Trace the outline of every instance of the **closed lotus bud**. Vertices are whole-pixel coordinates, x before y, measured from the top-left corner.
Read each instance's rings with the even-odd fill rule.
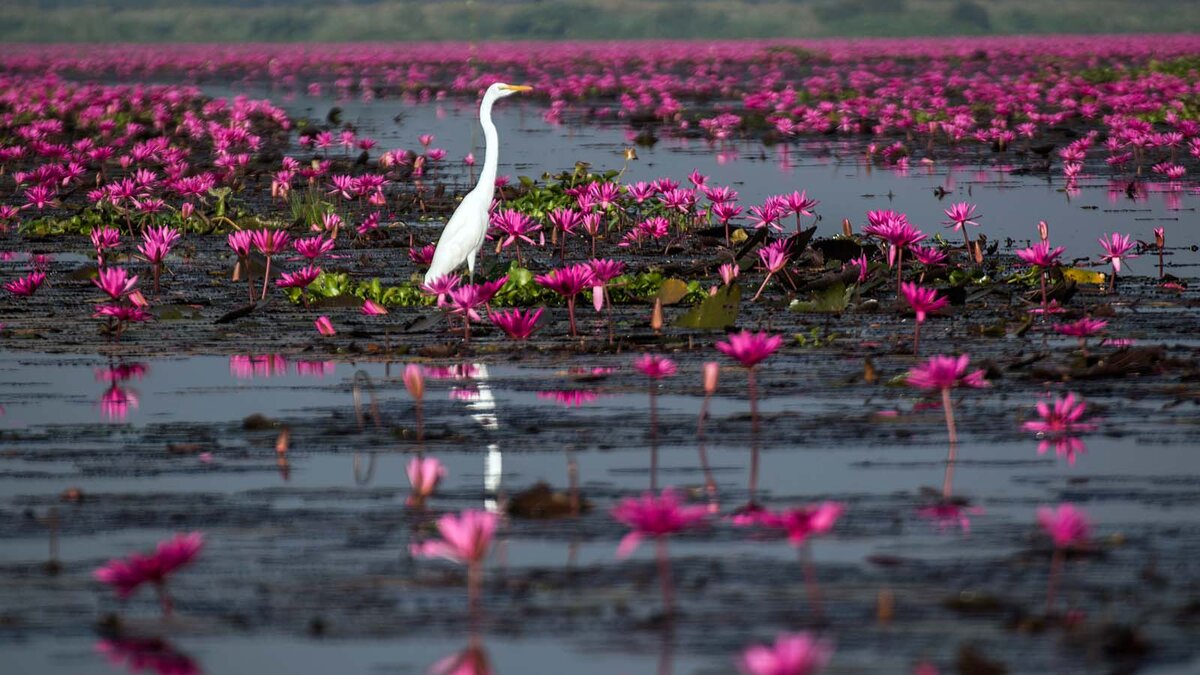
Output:
[[[132,304],[136,307],[142,308],[146,308],[150,306],[150,304],[140,290],[135,290],[127,296]]]
[[[842,220],[843,235],[850,238],[853,234],[853,227],[851,222],[848,218]]]
[[[189,202],[185,202],[180,209],[180,214],[181,218],[185,220],[190,218],[194,211],[194,205]]]
[[[719,368],[719,362],[706,362],[703,367],[703,382],[705,394],[710,395],[716,392],[718,382]]]
[[[1038,230],[1040,238],[1042,242],[1048,241],[1048,224],[1044,220],[1038,222]]]
[[[593,305],[596,312],[602,312],[605,303],[604,286],[602,285],[597,285],[592,288]]]
[[[424,376],[422,366],[415,364],[408,364],[405,368],[403,379],[406,388],[410,394],[414,399],[419,401],[423,399],[424,389]]]
[[[1155,242],[1157,248],[1162,249],[1165,244],[1165,231],[1163,227],[1154,228]]]
[[[656,298],[654,304],[650,323],[651,327],[656,333],[660,331],[663,325],[663,306],[660,298]]]
[[[320,316],[315,322],[316,330],[323,336],[329,337],[335,335],[336,331],[330,320],[327,316]]]

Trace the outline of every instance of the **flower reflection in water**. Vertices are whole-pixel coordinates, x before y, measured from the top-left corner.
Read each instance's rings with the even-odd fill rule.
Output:
[[[426,675],[492,675],[493,671],[485,649],[479,640],[472,638],[469,646],[434,663],[426,671]]]
[[[297,374],[301,376],[306,376],[318,378],[323,378],[336,372],[337,363],[334,361],[296,361],[295,364]]]
[[[456,380],[469,379],[475,377],[478,372],[478,368],[473,364],[459,364],[450,366],[424,366],[424,376],[433,380]]]
[[[934,504],[920,508],[917,513],[922,517],[932,522],[941,533],[956,528],[967,534],[970,530],[970,516],[977,515],[984,513],[982,508],[969,506],[966,502],[960,499],[950,498]]]
[[[475,402],[480,400],[480,392],[477,386],[468,386],[466,387],[458,387],[452,388],[449,392],[449,398],[452,400],[467,402]]]
[[[99,403],[102,415],[105,419],[123,421],[127,418],[131,408],[135,410],[139,407],[139,401],[135,392],[130,389],[126,389],[114,384],[101,395]]]
[[[112,638],[98,641],[95,646],[96,651],[104,656],[115,667],[125,667],[131,674],[154,673],[160,675],[199,675],[204,671],[193,658],[178,650],[168,642],[160,638]]]
[[[580,407],[584,405],[592,403],[599,399],[600,395],[595,392],[586,390],[556,390],[552,391],[539,391],[536,395],[539,400],[550,401],[557,403],[566,407]]]
[[[142,363],[130,363],[128,364],[120,364],[101,369],[95,369],[95,378],[97,382],[116,383],[124,382],[133,379],[142,380],[149,371],[149,366]]]
[[[266,355],[231,355],[229,361],[230,374],[238,379],[252,379],[258,377],[264,377],[268,378],[286,375],[288,368],[287,361],[284,356],[277,354],[270,354]]]

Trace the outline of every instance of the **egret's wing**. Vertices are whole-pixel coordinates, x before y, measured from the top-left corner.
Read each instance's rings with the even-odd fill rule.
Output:
[[[466,195],[445,226],[437,244],[430,268],[424,277],[427,282],[455,271],[467,260],[468,255],[482,244],[486,231],[491,195],[484,191],[474,190]]]

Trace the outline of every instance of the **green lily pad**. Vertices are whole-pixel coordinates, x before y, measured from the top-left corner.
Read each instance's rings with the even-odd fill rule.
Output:
[[[790,306],[790,310],[795,312],[840,313],[844,311],[848,305],[854,287],[847,287],[843,282],[837,282],[822,290],[813,293],[808,301],[794,300]]]
[[[715,295],[708,296],[674,323],[678,327],[701,329],[721,329],[735,324],[740,310],[740,304],[742,292],[740,286],[736,284],[720,287]]]

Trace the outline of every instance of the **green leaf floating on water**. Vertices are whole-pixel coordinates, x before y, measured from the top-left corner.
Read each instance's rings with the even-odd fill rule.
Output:
[[[678,327],[702,329],[721,329],[735,324],[740,310],[740,304],[742,292],[740,285],[734,284],[721,287],[716,294],[707,297],[675,322]]]
[[[842,313],[848,305],[852,294],[853,287],[847,287],[843,282],[838,282],[825,289],[813,293],[808,301],[794,300],[790,306],[790,310],[796,312],[836,313]]]
[[[668,305],[677,303],[685,297],[689,291],[687,283],[679,279],[670,278],[664,280],[656,295],[657,299],[660,299],[664,305]]]

